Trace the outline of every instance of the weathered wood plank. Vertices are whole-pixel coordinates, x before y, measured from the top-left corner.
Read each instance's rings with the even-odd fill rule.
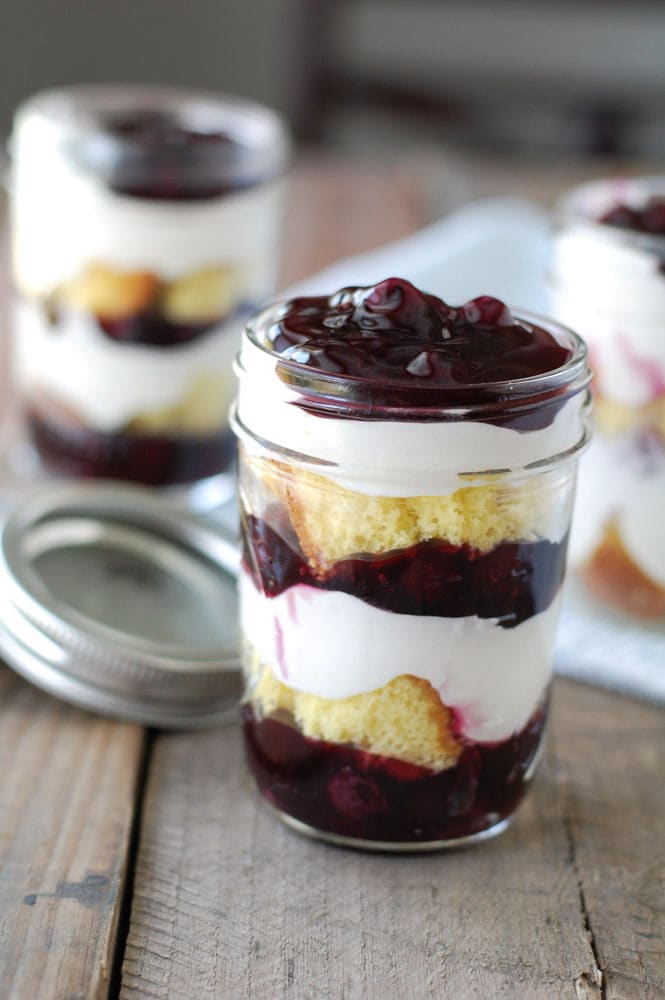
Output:
[[[579,882],[580,902],[603,976],[604,997],[608,1000],[657,1000],[665,996],[665,795],[662,788],[665,771],[665,712],[625,699],[613,698],[581,685],[562,685],[555,751],[561,773],[559,781],[568,794],[567,818],[573,862]]]
[[[28,686],[5,667],[0,667],[0,808],[0,994],[4,1000],[31,1000],[38,997],[61,1000],[107,996],[114,951],[144,738],[142,728],[106,721],[66,706]]]
[[[421,857],[385,857],[357,854],[306,841],[286,829],[259,804],[243,767],[237,730],[159,738],[155,747],[139,854],[133,909],[120,997],[294,997],[387,998],[548,998],[655,998],[663,995],[663,797],[653,793],[654,767],[663,766],[665,715],[659,710],[568,682],[558,681],[552,738],[538,781],[512,829],[503,838],[465,851]],[[640,743],[631,762],[626,762],[627,738]],[[635,838],[630,829],[639,818],[643,831]]]

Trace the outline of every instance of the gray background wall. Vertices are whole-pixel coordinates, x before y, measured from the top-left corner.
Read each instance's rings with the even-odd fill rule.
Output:
[[[24,97],[43,87],[79,82],[133,81],[191,85],[229,91],[272,104],[284,112],[294,113],[299,96],[298,52],[301,48],[300,23],[301,0],[0,0],[0,135],[8,134],[13,106]]]
[[[594,131],[611,130],[607,144],[619,153],[665,156],[665,4],[662,0],[0,0],[0,138],[8,133],[14,104],[39,88],[76,82],[131,81],[192,85],[236,93],[273,105],[311,136],[347,149],[379,155],[419,138],[453,143],[474,141],[496,151],[503,145],[544,156],[550,151],[580,154],[594,146]],[[410,90],[447,108],[447,113],[424,121],[408,112],[397,119],[395,98]],[[387,99],[377,105],[376,90],[387,86]]]

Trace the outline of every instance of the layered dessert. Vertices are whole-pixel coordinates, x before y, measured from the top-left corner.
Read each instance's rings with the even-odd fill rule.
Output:
[[[662,511],[665,500],[665,339],[662,334],[662,319],[665,309],[665,179],[601,181],[577,190],[565,201],[563,226],[556,236],[552,284],[553,312],[564,322],[574,321],[588,343],[594,375],[595,440],[580,473],[578,509],[571,545],[571,558],[594,593],[617,608],[647,619],[665,616],[665,530],[662,525]]]
[[[234,452],[226,418],[234,389],[231,365],[243,323],[273,289],[280,202],[276,180],[284,165],[286,138],[274,114],[250,104],[177,91],[100,87],[65,90],[37,96],[18,109],[12,143],[13,268],[17,295],[15,319],[15,376],[33,440],[43,461],[59,473],[120,478],[155,484],[187,483],[212,476],[228,465]]]
[[[574,335],[528,317],[514,317],[503,303],[485,296],[454,308],[396,278],[371,288],[346,288],[330,297],[298,298],[267,309],[246,330],[239,361],[240,388],[234,424],[241,443],[240,490],[243,548],[240,594],[247,692],[242,713],[249,762],[262,794],[289,822],[308,832],[370,846],[430,846],[481,836],[503,827],[520,800],[534,768],[545,722],[552,653],[564,567],[577,451],[585,435],[587,373],[584,349]]]

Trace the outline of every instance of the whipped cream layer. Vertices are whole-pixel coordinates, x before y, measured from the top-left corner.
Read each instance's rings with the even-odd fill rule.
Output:
[[[665,587],[665,531],[663,527],[663,513],[665,506],[665,445],[655,437],[644,436],[640,442],[636,436],[628,434],[615,439],[595,438],[580,469],[569,555],[571,565],[581,565],[591,556],[601,541],[607,524],[613,521],[619,532],[622,544],[635,564],[658,585]]]
[[[562,233],[556,240],[551,296],[553,313],[564,323],[575,326],[588,341],[598,387],[607,398],[631,406],[643,405],[665,394],[665,338],[663,334],[663,317],[665,313],[665,274],[659,270],[660,258],[640,248],[618,242],[615,233],[606,234],[607,226],[593,225]]]
[[[278,448],[285,448],[301,457],[301,463],[355,491],[371,495],[400,497],[448,494],[471,482],[463,477],[490,471],[513,471],[573,449],[585,436],[586,418],[585,393],[579,393],[564,404],[548,427],[527,432],[471,420],[426,422],[387,420],[357,420],[346,417],[318,416],[298,406],[301,396],[283,383],[275,372],[280,359],[255,345],[245,335],[239,360],[240,382],[236,414],[237,428],[251,451],[253,441],[242,429]]]
[[[258,592],[249,574],[243,569],[240,580],[241,627],[264,662],[269,664],[278,680],[295,689],[335,700],[379,689],[401,674],[412,674],[431,682],[445,704],[458,712],[464,737],[479,742],[501,741],[522,729],[540,703],[550,678],[552,654],[559,609],[559,598],[545,611],[508,630],[499,627],[492,621],[475,617],[447,618],[397,614],[378,609],[348,594],[297,585],[272,599]]]
[[[608,398],[628,406],[640,406],[665,393],[665,338],[662,333],[665,310],[665,274],[661,268],[665,257],[665,237],[597,221],[618,205],[640,208],[651,197],[665,198],[665,178],[619,179],[595,182],[575,190],[563,203],[564,225],[554,240],[553,249],[551,296],[552,312],[562,322],[573,326],[589,343],[595,375],[600,391]]]
[[[101,431],[113,431],[121,428],[138,415],[176,405],[184,398],[197,378],[214,376],[223,380],[227,397],[223,405],[227,409],[235,389],[231,363],[238,347],[242,318],[231,319],[191,342],[166,348],[114,341],[101,331],[92,317],[74,312],[62,315],[56,328],[48,324],[41,309],[33,302],[22,300],[15,304],[14,364],[16,384],[24,396],[33,397],[41,393],[68,406],[89,425]]]
[[[634,309],[652,314],[665,300],[665,275],[661,275],[662,280],[657,283],[659,258],[655,252],[658,238],[623,230],[611,225],[590,221],[577,223],[559,233],[554,244],[554,273],[561,283],[582,286],[580,292],[588,299],[600,291],[603,297],[595,304],[605,310],[619,309],[623,312]],[[614,273],[618,283],[605,282],[607,273]],[[639,293],[650,292],[649,300],[644,300]]]
[[[168,282],[205,267],[228,264],[240,266],[247,277],[247,297],[261,299],[274,287],[281,194],[280,183],[275,181],[230,195],[193,202],[152,201],[117,195],[93,177],[75,172],[55,156],[47,172],[43,161],[21,163],[12,180],[13,265],[16,284],[24,294],[43,296],[82,272],[89,263],[103,264],[124,271],[150,271]]]

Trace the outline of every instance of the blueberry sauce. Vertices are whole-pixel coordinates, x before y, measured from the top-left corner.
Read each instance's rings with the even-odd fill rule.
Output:
[[[147,346],[168,347],[179,346],[198,339],[215,326],[223,322],[223,318],[203,323],[174,323],[156,311],[146,311],[127,316],[112,319],[96,316],[97,323],[102,332],[110,339],[126,343],[142,344]]]
[[[453,308],[433,295],[421,292],[404,279],[390,278],[370,288],[344,288],[330,297],[294,298],[259,331],[259,342],[280,356],[279,370],[285,379],[307,370],[327,376],[341,376],[347,386],[351,380],[371,384],[374,404],[420,405],[426,390],[444,391],[450,399],[468,404],[487,399],[501,400],[506,394],[506,385],[493,389],[487,384],[512,382],[555,371],[572,359],[572,351],[558,342],[545,329],[530,322],[515,319],[503,302],[485,295]]]
[[[175,323],[155,309],[147,310],[128,316],[112,319],[96,316],[96,321],[101,331],[110,339],[126,343],[131,343],[165,348],[181,346],[199,339],[232,318],[240,328],[245,319],[255,311],[254,306],[244,303],[235,307],[232,313],[203,322]]]
[[[120,195],[137,198],[162,201],[196,201],[219,197],[261,181],[261,177],[248,178],[243,172],[243,161],[248,148],[230,132],[192,128],[182,122],[175,113],[147,109],[109,115],[104,120],[102,130],[81,141],[78,153],[82,161],[104,177],[111,190]]]
[[[557,543],[546,540],[503,543],[485,553],[466,545],[455,546],[441,540],[428,540],[401,550],[375,555],[363,554],[337,562],[323,578],[315,576],[301,553],[263,520],[250,515],[244,517],[243,544],[243,561],[258,588],[270,599],[297,584],[350,594],[375,607],[396,613],[448,617],[475,617],[496,619],[500,627],[511,628],[549,607],[559,590],[563,579],[567,538]]]
[[[617,203],[599,217],[598,221],[603,224],[652,235],[665,235],[665,196],[652,196],[640,207],[632,207],[623,203]]]
[[[408,843],[449,840],[477,834],[512,814],[524,794],[542,737],[547,712],[540,708],[521,731],[504,741],[492,744],[468,743],[453,768],[437,772],[355,748],[305,737],[293,724],[273,718],[258,718],[249,705],[243,706],[243,722],[248,761],[261,793],[274,807],[320,831],[361,839]]]
[[[165,434],[136,434],[122,431],[114,432],[103,432],[82,426],[67,425],[49,420],[32,411],[28,416],[28,426],[31,438],[43,462],[54,471],[67,476],[120,479],[155,486],[194,482],[217,474],[231,466],[235,453],[235,444],[230,430],[204,436]]]
[[[257,309],[249,303],[240,303],[228,314],[219,316],[203,322],[173,322],[153,306],[131,314],[115,318],[111,318],[91,313],[99,329],[109,340],[140,345],[165,348],[181,346],[199,339],[232,319],[240,326]],[[45,322],[56,331],[65,314],[64,308],[50,299],[41,304]]]

